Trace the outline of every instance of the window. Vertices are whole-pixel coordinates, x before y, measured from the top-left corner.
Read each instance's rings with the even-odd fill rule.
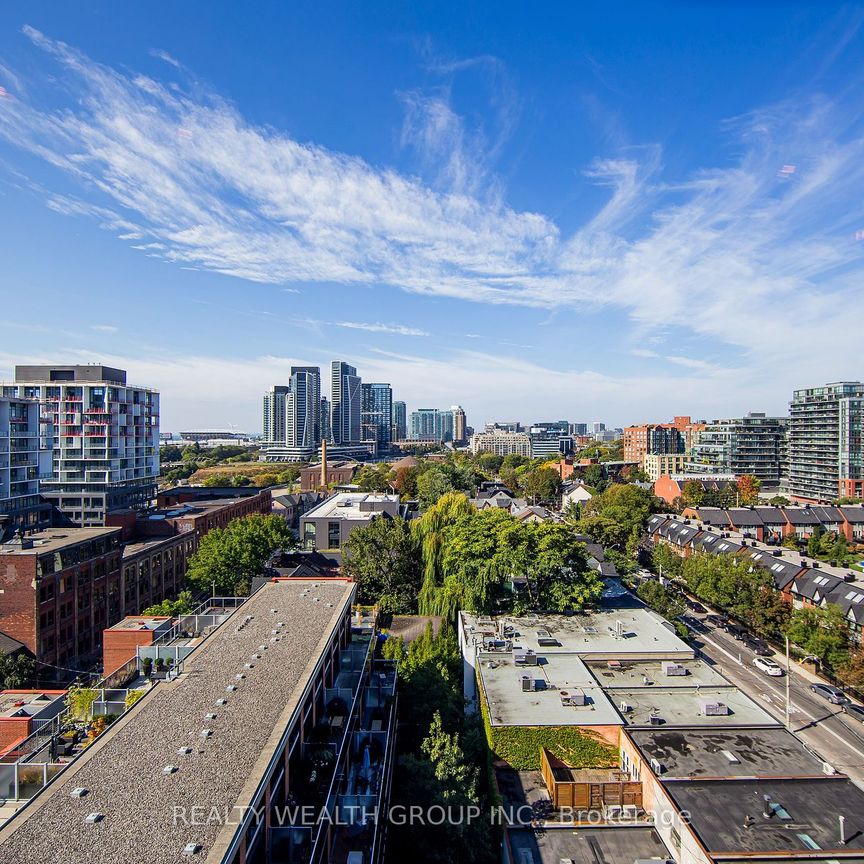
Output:
[[[304,526],[303,547],[308,551],[315,549],[316,543],[316,524],[308,521]]]
[[[336,521],[332,521],[328,523],[328,549],[338,549],[340,546],[340,522]]]

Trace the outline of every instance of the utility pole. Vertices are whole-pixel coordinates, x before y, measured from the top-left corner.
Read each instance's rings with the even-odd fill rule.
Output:
[[[785,705],[785,724],[787,729],[790,729],[790,641],[788,635],[785,637],[786,657]]]

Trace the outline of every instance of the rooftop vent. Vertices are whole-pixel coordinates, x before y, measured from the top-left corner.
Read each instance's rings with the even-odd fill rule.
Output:
[[[84,787],[76,787],[70,793],[71,797],[76,798],[82,798],[88,794],[88,789]]]
[[[664,765],[655,758],[652,757],[650,760],[650,766],[652,770],[656,775],[660,775],[665,773],[666,769],[665,765]]]
[[[205,714],[205,719],[209,720],[213,720],[217,717],[216,713],[212,713]]]
[[[162,770],[162,774],[169,775],[178,772],[178,767],[172,764],[167,764]]]
[[[226,698],[222,697],[218,699],[217,699],[215,704],[221,706],[222,706],[226,705],[228,701]]]
[[[88,814],[84,821],[88,824],[96,824],[104,819],[104,814],[97,812],[92,812]]]
[[[182,852],[182,856],[193,856],[197,854],[201,851],[201,845],[195,842],[189,842],[184,848]]]
[[[176,751],[178,755],[190,755],[192,752],[192,747],[185,746],[180,748]]]
[[[728,761],[733,764],[739,764],[740,760],[735,754],[728,750],[722,750],[721,752]]]
[[[240,680],[242,680],[246,678],[246,674],[241,672],[242,673],[238,673],[235,675],[235,679]]]
[[[726,716],[731,713],[728,705],[722,702],[714,700],[700,700],[701,713],[705,716]]]
[[[226,692],[232,692],[237,690],[237,685],[231,684],[230,684],[226,686]]]
[[[213,735],[212,729],[208,728],[203,728],[199,734],[202,739],[207,739]]]

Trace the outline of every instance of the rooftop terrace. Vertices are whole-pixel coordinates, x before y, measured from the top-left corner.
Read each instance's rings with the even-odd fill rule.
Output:
[[[188,862],[182,852],[187,843],[199,843],[202,857],[218,861],[237,827],[211,822],[195,827],[174,818],[175,807],[229,809],[248,805],[284,730],[288,726],[322,650],[353,596],[353,584],[294,582],[267,583],[190,654],[178,679],[160,684],[102,736],[60,778],[14,817],[0,832],[0,862],[63,860],[64,864],[111,864],[118,862]],[[90,825],[84,818],[94,811],[103,814],[102,820]],[[90,790],[82,799],[70,795],[76,786]],[[178,766],[173,774],[163,771],[168,764]],[[181,747],[192,747],[189,754],[178,754]]]

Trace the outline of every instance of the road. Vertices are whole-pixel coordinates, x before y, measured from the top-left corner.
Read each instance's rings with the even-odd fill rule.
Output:
[[[810,680],[798,673],[793,662],[790,678],[790,730],[837,770],[850,776],[860,787],[864,789],[864,724],[845,715],[839,706],[833,704],[809,690]],[[703,621],[702,617],[691,612],[687,617],[698,621],[697,630],[689,625],[703,657],[777,719],[785,724],[786,677],[771,677],[757,670],[752,664],[755,654],[741,642],[734,639],[723,630],[715,628]],[[785,658],[775,656],[775,661],[785,668]]]

